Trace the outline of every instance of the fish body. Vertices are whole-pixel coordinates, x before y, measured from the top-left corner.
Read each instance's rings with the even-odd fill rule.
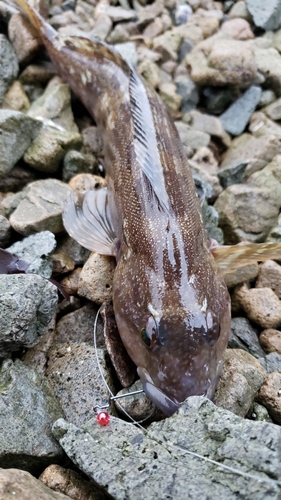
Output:
[[[227,344],[230,326],[230,301],[228,291],[210,249],[210,244],[202,220],[200,206],[185,153],[174,124],[160,98],[113,49],[102,43],[78,37],[62,37],[23,0],[18,0],[18,4],[24,9],[39,32],[51,58],[61,76],[83,103],[96,122],[103,135],[107,189],[104,193],[88,192],[81,202],[70,200],[65,210],[65,224],[70,234],[90,249],[116,256],[117,263],[113,286],[113,302],[117,325],[124,345],[136,365],[145,390],[151,399],[168,415],[172,414],[188,396],[205,394],[212,398],[218,380],[221,358]]]

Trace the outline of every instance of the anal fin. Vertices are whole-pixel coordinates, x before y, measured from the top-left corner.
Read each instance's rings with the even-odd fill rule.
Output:
[[[82,194],[80,192],[78,195],[74,192],[70,193],[63,206],[63,220],[64,226],[69,235],[83,246],[88,249],[104,255],[115,255],[115,248],[116,238],[109,209],[107,188],[96,189],[91,189]]]
[[[270,259],[281,259],[281,243],[260,243],[262,244],[243,242],[233,246],[212,246],[211,251],[219,267],[223,273],[228,272],[255,262],[261,262]]]

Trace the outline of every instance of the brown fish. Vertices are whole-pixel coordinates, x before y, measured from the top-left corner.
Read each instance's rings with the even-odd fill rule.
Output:
[[[61,36],[23,0],[17,0],[41,35],[44,44],[59,73],[93,116],[103,135],[106,174],[108,187],[97,191],[89,191],[78,200],[74,194],[67,202],[64,212],[64,224],[70,235],[90,250],[116,256],[117,264],[113,286],[113,303],[118,328],[124,345],[136,365],[146,393],[167,415],[171,415],[188,396],[204,394],[212,398],[218,380],[222,355],[227,345],[230,326],[230,297],[211,250],[211,245],[203,225],[199,203],[185,153],[173,122],[156,92],[148,86],[114,49],[101,42],[79,37]],[[237,249],[213,248],[221,262],[231,254],[233,263],[238,250],[240,262],[243,258],[241,246]],[[245,264],[252,260],[246,252]]]

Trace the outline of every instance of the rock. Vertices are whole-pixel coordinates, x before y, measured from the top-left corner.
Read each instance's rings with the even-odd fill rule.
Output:
[[[167,498],[200,498],[224,498],[235,500],[238,490],[241,497],[262,500],[267,496],[272,499],[277,500],[280,490],[279,484],[270,478],[280,478],[280,428],[269,423],[244,420],[228,411],[217,408],[212,402],[203,397],[189,397],[175,416],[152,424],[146,432],[123,421],[112,417],[110,424],[102,429],[94,419],[80,429],[62,419],[56,422],[53,428],[54,433],[67,454],[85,474],[96,482],[117,500],[128,498],[151,498],[151,494],[160,500]],[[198,453],[235,469],[256,476],[259,480],[230,472],[201,458],[196,458],[188,453]],[[97,461],[104,462],[102,468],[96,466]],[[188,483],[188,493],[185,487]],[[110,453],[108,446],[111,442]]]
[[[7,194],[1,203],[1,212],[5,215],[3,216],[9,217],[12,212],[16,209],[20,202],[23,198],[23,196],[22,192],[17,192],[19,193],[11,194],[7,193]]]
[[[279,215],[279,216],[276,223],[272,228],[268,236],[266,241],[273,242],[280,242],[281,240],[281,215]]]
[[[24,197],[10,218],[11,226],[18,232],[24,235],[28,235],[33,232],[48,230],[55,234],[64,230],[62,222],[62,204],[67,196],[69,189],[67,185],[56,179],[46,179],[30,183],[23,191]]]
[[[210,139],[210,135],[206,134],[206,133],[194,130],[192,127],[180,121],[176,121],[175,124],[179,133],[181,141],[186,147],[191,148],[194,152],[198,150],[203,147],[208,146]]]
[[[99,12],[97,8],[95,10],[95,17],[97,18],[105,12],[107,16],[109,16],[114,23],[118,22],[127,21],[135,21],[137,18],[137,14],[135,10],[124,9],[124,8],[117,6],[108,6],[107,5],[105,9],[105,4],[101,2],[101,8]]]
[[[50,348],[54,341],[55,334],[56,318],[55,314],[48,328],[48,330],[45,334],[41,336],[39,342],[34,346],[25,351],[21,358],[25,365],[29,366],[35,369],[37,373],[45,375],[46,368],[48,363],[48,352]]]
[[[220,116],[220,119],[224,130],[234,135],[239,135],[243,132],[253,113],[260,100],[262,89],[261,91],[261,87],[256,86],[252,86],[235,102]]]
[[[53,491],[37,479],[30,474],[28,472],[11,468],[13,469],[0,469],[0,500],[8,500],[11,498],[17,498],[23,500],[45,500],[69,500],[71,497],[65,495],[59,492]]]
[[[109,34],[106,39],[107,44],[112,44],[121,43],[129,41],[130,36],[125,26],[120,23],[121,24],[117,24]]]
[[[255,288],[249,289],[244,285],[236,289],[235,294],[241,306],[247,314],[250,320],[256,323],[263,328],[276,328],[281,322],[281,303],[280,301],[272,290],[268,288]]]
[[[39,98],[34,101],[28,111],[28,116],[35,118],[40,117],[40,119],[45,118],[48,120],[52,120],[52,122],[69,132],[76,134],[78,133],[78,128],[74,121],[73,113],[71,107],[71,97],[68,85],[64,84],[59,77],[54,77],[49,83],[44,92]]]
[[[237,160],[219,169],[217,173],[220,181],[221,185],[225,188],[233,184],[241,183],[245,175],[245,170],[251,160]]]
[[[143,36],[147,38],[151,38],[152,39],[160,35],[163,31],[163,23],[161,19],[162,18],[157,17],[154,21],[147,26],[143,32]]]
[[[224,87],[223,88],[217,87],[206,87],[202,90],[202,94],[204,97],[204,102],[206,107],[210,113],[219,114],[223,112],[237,97],[237,90],[232,88]]]
[[[276,155],[270,163],[265,167],[261,170],[254,173],[250,176],[248,180],[248,184],[268,191],[272,191],[272,201],[276,203],[279,207],[281,204],[281,155]]]
[[[39,133],[28,149],[26,151],[24,155],[24,161],[31,167],[41,172],[53,173],[57,170],[63,158],[68,150],[80,146],[82,141],[79,133],[67,131],[58,125],[56,125],[52,122],[46,121]]]
[[[259,389],[263,383],[265,378],[265,372],[262,366],[252,355],[241,349],[228,349],[225,353],[223,357],[224,364],[223,369],[214,398],[215,404],[240,416],[245,417],[248,412]]]
[[[268,374],[264,383],[260,389],[258,394],[257,401],[265,407],[268,411],[270,416],[279,424],[281,423],[281,400],[280,396],[281,392],[281,373],[274,372],[269,374]]]
[[[90,35],[90,39],[94,40],[98,38],[100,40],[105,41],[112,29],[113,24],[112,19],[106,14],[104,14],[99,16],[99,17],[95,23],[94,28],[91,32]]]
[[[13,82],[13,83],[5,95],[2,106],[3,109],[10,109],[22,112],[26,112],[30,106],[30,103],[28,97],[23,88],[20,82],[17,80]]]
[[[78,285],[78,294],[98,304],[102,304],[104,302],[110,302],[112,299],[112,286],[113,276],[116,265],[115,258],[98,254],[93,252],[90,256],[83,268],[80,277]]]
[[[85,128],[82,132],[83,143],[85,150],[86,153],[91,153],[95,155],[101,155],[103,148],[103,146],[101,134],[100,130],[96,127],[92,126]]]
[[[234,39],[241,40],[253,39],[254,35],[251,29],[251,27],[248,21],[244,19],[238,17],[224,22],[221,26],[221,32],[227,33],[233,37]]]
[[[95,351],[93,347],[83,343],[75,343],[69,342],[64,344],[56,344],[52,346],[49,352],[49,360],[46,375],[57,397],[67,419],[77,425],[83,424],[94,416],[94,406],[107,404],[109,396],[107,388],[104,383],[98,367]],[[114,385],[109,372],[106,367],[105,351],[101,349],[97,349],[97,354],[103,375],[112,392],[114,389]]]
[[[281,299],[281,266],[275,262],[270,260],[266,260],[259,268],[259,273],[258,278],[256,284],[256,288],[264,288],[262,287],[270,288],[274,291],[278,298]]]
[[[29,84],[44,86],[48,83],[51,78],[55,76],[55,71],[52,65],[47,65],[46,63],[42,65],[36,64],[29,64],[21,73],[19,77],[19,81],[20,81],[22,85],[31,85]]]
[[[278,29],[281,25],[281,19],[280,21],[281,13],[281,4],[280,0],[271,0],[267,3],[266,8],[262,0],[246,0],[247,9],[248,9],[253,18],[255,25],[269,31]]]
[[[74,270],[75,265],[71,258],[65,253],[63,252],[55,252],[52,256],[52,266],[53,274],[55,275],[64,274]]]
[[[4,34],[0,34],[0,106],[4,98],[4,96],[10,85],[17,76],[18,75],[19,67],[17,58],[12,46]]]
[[[81,477],[78,473],[70,469],[66,469],[58,465],[52,464],[43,471],[39,478],[44,484],[52,490],[60,493],[58,494],[70,495],[66,498],[70,498],[74,500],[106,500],[105,495],[100,490],[96,488],[94,484]]]
[[[262,347],[266,353],[275,352],[276,352],[281,355],[281,332],[278,330],[272,329],[268,329],[261,332],[259,339]]]
[[[159,86],[159,94],[162,100],[166,106],[168,110],[173,117],[173,115],[177,116],[177,114],[181,106],[182,102],[182,98],[177,92],[177,88],[175,84],[171,83],[161,83]]]
[[[228,288],[232,288],[237,285],[243,283],[244,283],[257,277],[259,269],[257,263],[253,263],[246,266],[236,268],[236,269],[229,272],[224,272],[223,276],[226,284]]]
[[[275,352],[272,352],[268,354],[263,358],[259,358],[259,360],[262,365],[267,372],[268,373],[276,372],[280,372],[281,374],[281,355]]]
[[[181,96],[182,100],[181,109],[182,113],[185,113],[195,108],[199,101],[199,94],[196,86],[190,78],[186,76],[178,76],[175,80],[177,90],[177,94]]]
[[[0,172],[0,177],[5,176],[22,156],[33,140],[36,137],[40,130],[42,125],[39,121],[28,117],[24,114],[17,111],[9,110],[0,110],[0,153],[1,157]]]
[[[126,416],[126,413],[130,415],[133,420],[143,422],[155,417],[156,411],[157,411],[153,402],[148,398],[144,392],[139,393],[141,394],[136,394],[129,397],[121,398],[115,401],[115,405],[118,412]],[[121,396],[128,393],[142,390],[142,384],[140,380],[138,380],[132,385],[128,388],[121,389],[115,396]]]
[[[255,58],[258,70],[265,78],[265,85],[275,92],[277,96],[281,96],[281,56],[277,50],[273,48],[255,48]]]
[[[274,92],[272,90],[268,89],[267,90],[263,90],[261,96],[259,104],[259,107],[267,106],[276,100],[276,96]]]
[[[175,24],[175,25],[179,25],[184,24],[188,21],[193,12],[191,7],[188,4],[184,3],[177,3],[175,9],[173,13]]]
[[[58,322],[56,326],[56,331],[55,342],[60,344],[64,343],[73,342],[79,343],[83,342],[94,346],[94,333],[93,329],[98,307],[91,303],[89,303],[75,311],[69,313],[62,317]],[[97,343],[98,347],[104,347],[103,328],[103,324],[99,318],[97,325]],[[76,328],[78,324],[80,328]]]
[[[0,416],[1,420],[0,433],[0,466],[6,468],[14,467],[23,469],[36,474],[45,467],[62,459],[62,451],[51,433],[51,426],[54,421],[62,416],[62,411],[47,381],[33,369],[24,365],[21,361],[15,359],[14,363],[10,360],[4,360],[1,369]]]
[[[260,137],[266,135],[274,135],[279,141],[281,138],[281,127],[275,122],[266,117],[265,113],[257,112],[252,115],[248,129],[256,137]]]
[[[71,178],[78,174],[85,172],[86,173],[93,173],[97,168],[98,164],[97,160],[93,155],[89,154],[84,154],[81,152],[74,150],[70,150],[65,154],[63,161],[63,167],[62,180],[67,183]]]
[[[234,18],[241,18],[245,19],[250,22],[251,22],[252,18],[251,15],[248,10],[246,4],[244,0],[238,0],[231,8],[228,14],[231,19]]]
[[[52,261],[51,254],[56,246],[56,241],[53,233],[49,231],[43,231],[29,236],[20,241],[18,241],[12,245],[7,249],[9,252],[21,259],[29,263],[29,267],[27,269],[26,273],[36,273],[46,278],[50,278],[52,274]]]
[[[178,52],[183,39],[181,34],[174,30],[167,30],[164,34],[157,37],[153,40],[153,49],[160,53],[163,61],[171,60],[176,61],[178,57]]]
[[[18,350],[22,347],[31,347],[38,343],[40,337],[45,333],[49,326],[55,312],[58,300],[56,287],[48,281],[37,275],[27,275],[23,274],[7,275],[2,274],[0,278],[2,292],[0,300],[1,304],[0,313],[1,318],[0,325],[0,356],[5,357],[11,352]]]
[[[34,181],[36,176],[34,172],[20,166],[16,166],[11,169],[9,173],[7,173],[4,178],[0,176],[0,192],[6,193],[11,192],[15,192],[19,191],[25,187],[29,183]]]
[[[58,244],[57,251],[65,253],[69,256],[76,266],[83,266],[87,260],[90,254],[90,251],[81,246],[81,245],[70,237],[65,235],[59,240]]]
[[[9,222],[7,218],[2,215],[0,215],[0,247],[6,247],[8,244],[10,240],[11,236],[11,227]]]
[[[231,140],[227,133],[224,130],[220,119],[213,116],[201,113],[196,110],[191,110],[190,114],[192,121],[192,126],[197,130],[199,130],[208,134],[212,137],[218,140],[226,147],[230,147]]]
[[[79,268],[75,269],[67,276],[61,280],[61,284],[69,295],[76,295],[78,291],[78,283],[82,269],[80,266]]]
[[[260,344],[256,329],[253,328],[251,324],[247,318],[239,317],[234,317],[231,321],[231,328],[229,342],[227,347],[237,349],[242,349],[248,352],[253,356],[254,356],[258,359],[260,357],[264,357],[264,353]]]
[[[256,75],[257,69],[257,65],[255,61],[253,51],[242,41],[234,40],[215,35],[200,43],[186,56],[186,60],[191,72],[191,77],[196,84],[203,86],[219,86],[231,84],[240,86],[252,83]]]
[[[125,60],[127,62],[134,67],[136,67],[138,62],[138,56],[135,42],[130,41],[128,42],[115,44],[115,48],[121,55]]]
[[[227,244],[235,244],[245,240],[256,242],[264,241],[270,229],[276,221],[279,213],[279,204],[278,199],[272,199],[272,194],[269,190],[243,184],[236,184],[230,186],[220,194],[214,205],[219,215],[219,226],[224,230],[225,239]]]
[[[250,420],[261,421],[272,422],[272,420],[269,416],[268,412],[265,407],[255,402],[254,402],[248,413],[247,418],[252,419]]]
[[[31,60],[38,51],[42,45],[40,37],[36,29],[30,23],[25,15],[20,13],[15,13],[11,18],[8,27],[9,38],[12,44],[18,59],[19,63],[25,63]]]
[[[214,207],[209,205],[205,202],[202,207],[202,216],[204,225],[210,238],[212,238],[216,240],[219,244],[223,244],[224,243],[224,239],[222,230],[218,227],[218,214]]]
[[[152,61],[146,60],[141,63],[138,67],[138,73],[143,76],[144,79],[148,81],[153,88],[158,88],[160,84],[161,81],[160,76],[160,71],[158,65]],[[177,90],[178,92],[178,87]]]
[[[263,110],[270,119],[275,120],[280,120],[281,118],[281,97],[270,104],[265,108]]]

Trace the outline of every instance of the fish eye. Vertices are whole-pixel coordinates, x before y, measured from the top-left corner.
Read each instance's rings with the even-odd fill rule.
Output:
[[[143,342],[148,348],[152,348],[155,344],[157,340],[157,325],[155,319],[152,317],[150,317],[147,322],[145,327],[140,330],[140,335]]]

